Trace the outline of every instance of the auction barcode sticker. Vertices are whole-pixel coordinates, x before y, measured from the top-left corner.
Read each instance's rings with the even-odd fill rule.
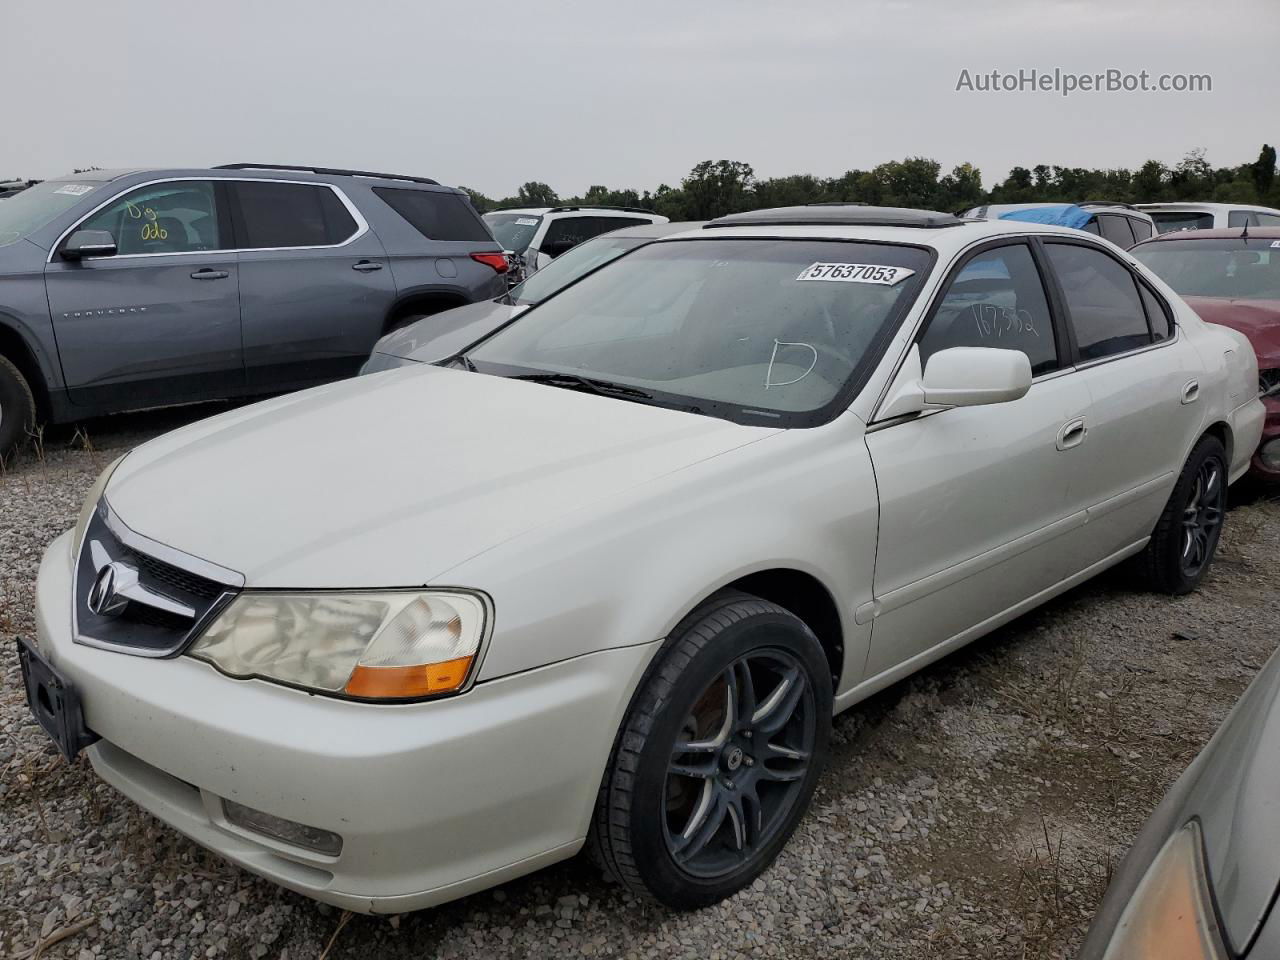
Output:
[[[796,279],[800,281],[810,281],[815,280],[893,285],[913,275],[915,271],[907,268],[893,266],[851,263],[816,262],[805,268]]]
[[[95,188],[91,185],[85,184],[66,184],[54,190],[54,194],[60,194],[76,196],[81,196],[90,192]]]

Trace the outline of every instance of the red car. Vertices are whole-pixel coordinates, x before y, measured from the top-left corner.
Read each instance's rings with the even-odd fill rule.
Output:
[[[1205,320],[1231,327],[1247,335],[1257,355],[1261,391],[1267,414],[1262,440],[1253,458],[1253,474],[1280,481],[1280,227],[1188,230],[1160,234],[1131,248],[1129,253],[1160,276]]]

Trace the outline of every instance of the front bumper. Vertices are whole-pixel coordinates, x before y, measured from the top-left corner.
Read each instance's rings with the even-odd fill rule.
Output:
[[[86,725],[103,739],[87,751],[97,773],[158,818],[231,861],[299,893],[354,911],[395,913],[430,906],[486,888],[574,854],[585,838],[595,797],[623,711],[654,650],[651,644],[600,652],[480,684],[462,696],[422,704],[372,705],[315,696],[261,681],[234,681],[192,658],[146,659],[87,647],[71,642],[68,534],[53,542],[41,564],[37,593],[37,630],[40,652],[80,690]],[[315,853],[234,826],[223,815],[222,798],[342,836],[344,846],[336,858]]]
[[[1273,480],[1280,480],[1280,396],[1263,397],[1266,414],[1260,443],[1252,458],[1252,472],[1257,476]],[[1269,453],[1270,464],[1264,461],[1262,454],[1268,444],[1275,444],[1275,454]]]

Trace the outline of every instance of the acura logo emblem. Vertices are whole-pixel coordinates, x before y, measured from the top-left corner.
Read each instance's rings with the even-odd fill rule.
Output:
[[[122,613],[129,603],[129,599],[117,592],[123,574],[132,572],[116,563],[112,562],[100,567],[94,583],[88,595],[87,604],[91,612],[102,617],[114,617]]]

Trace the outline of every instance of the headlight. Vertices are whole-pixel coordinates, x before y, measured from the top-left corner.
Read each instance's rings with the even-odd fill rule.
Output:
[[[359,370],[359,375],[375,373],[415,364],[420,362],[406,357],[390,354],[374,352]]]
[[[458,691],[472,678],[487,624],[487,604],[479,595],[457,591],[418,591],[285,593],[247,592],[240,595],[221,613],[188,652],[234,677],[272,680],[321,692],[365,699],[413,699]]]
[[[70,552],[70,560],[73,570],[88,526],[94,511],[113,473],[127,454],[118,458],[105,468],[92,485],[82,505],[73,533]]]
[[[1192,822],[1171,837],[1148,869],[1121,916],[1102,960],[1226,960],[1227,955],[1212,909],[1198,824]]]

